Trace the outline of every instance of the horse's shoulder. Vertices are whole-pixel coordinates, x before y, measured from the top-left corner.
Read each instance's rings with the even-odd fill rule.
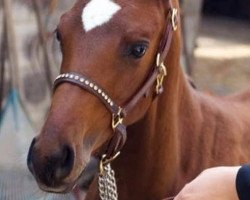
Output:
[[[250,90],[249,90],[235,94],[227,96],[218,96],[211,94],[207,93],[209,94],[199,92],[199,101],[201,109],[201,114],[203,117],[205,121],[214,121],[215,124],[221,124],[226,127],[225,124],[227,127],[238,126],[239,126],[243,123],[241,122],[246,120],[247,119],[245,118],[250,119]]]

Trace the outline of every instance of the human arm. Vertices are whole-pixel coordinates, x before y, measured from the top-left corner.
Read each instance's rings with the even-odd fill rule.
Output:
[[[236,184],[236,178],[238,179],[237,181],[241,182],[240,179],[244,178],[243,175],[237,176],[238,172],[241,167],[217,167],[208,169],[203,172],[195,179],[191,183],[187,184],[174,200],[239,200],[237,193]],[[246,200],[245,198],[240,200]]]

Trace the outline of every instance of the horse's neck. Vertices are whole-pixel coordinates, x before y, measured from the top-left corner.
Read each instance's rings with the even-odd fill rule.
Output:
[[[179,172],[178,168],[180,160],[180,152],[179,143],[181,135],[182,122],[187,119],[184,115],[188,115],[191,117],[190,113],[194,112],[190,109],[195,102],[192,98],[190,87],[187,82],[184,74],[178,65],[176,68],[169,72],[169,76],[165,82],[165,89],[164,94],[157,98],[153,103],[143,119],[132,126],[128,128],[128,140],[120,159],[115,166],[119,177],[121,178],[119,181],[119,187],[123,185],[121,193],[129,193],[130,199],[135,199],[142,196],[142,194],[151,195],[144,191],[151,191],[152,195],[156,196],[146,197],[142,199],[160,199],[165,197],[167,191],[173,191],[172,187]],[[133,194],[140,196],[133,198]]]
[[[220,113],[219,117],[226,122],[229,117],[225,110],[231,109],[229,105],[222,107],[222,105],[218,106],[218,102],[213,98],[209,98],[200,94],[192,89],[178,63],[178,48],[172,50],[169,55],[168,67],[170,67],[167,79],[164,83],[165,92],[154,101],[144,117],[139,122],[128,128],[128,140],[119,159],[114,162],[114,167],[118,178],[118,187],[120,196],[124,199],[162,199],[170,195],[175,195],[178,190],[188,181],[200,172],[202,168],[211,166],[212,161],[215,163],[231,163],[238,164],[234,162],[240,160],[239,156],[242,150],[238,147],[234,149],[235,156],[228,158],[226,149],[219,148],[217,158],[202,156],[211,151],[214,144],[212,140],[216,141],[214,134],[218,133],[217,127],[229,136],[224,140],[224,145],[229,145],[233,148],[237,144],[233,142],[233,137],[238,137],[238,133],[232,133],[231,127],[235,124],[228,124],[218,123],[215,113]]]

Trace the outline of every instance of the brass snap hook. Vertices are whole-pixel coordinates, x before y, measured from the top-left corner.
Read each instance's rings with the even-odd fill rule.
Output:
[[[157,76],[156,92],[157,95],[161,94],[163,91],[163,83],[164,79],[167,75],[167,70],[166,66],[165,66],[163,61],[161,61],[161,57],[160,52],[157,56],[156,64],[158,69],[159,73]]]
[[[174,31],[176,31],[178,27],[178,9],[174,8],[171,10],[171,20],[172,26]]]
[[[113,114],[112,117],[112,127],[114,131],[120,123],[121,124],[122,124],[124,119],[121,115],[122,111],[122,109],[123,108],[119,107],[119,110],[117,114]]]
[[[100,160],[99,171],[100,175],[103,175],[105,170],[104,171],[104,166],[110,163],[116,159],[120,154],[120,151],[118,152],[113,156],[111,158],[107,159],[107,155],[105,154],[103,155],[101,161]]]

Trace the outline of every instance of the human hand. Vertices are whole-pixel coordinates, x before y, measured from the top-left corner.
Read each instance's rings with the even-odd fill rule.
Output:
[[[214,168],[211,168],[204,171],[195,179],[184,187],[180,193],[173,199],[175,200],[237,200],[239,199],[237,195],[236,187],[235,183],[237,174],[240,168],[241,167],[218,167]]]

